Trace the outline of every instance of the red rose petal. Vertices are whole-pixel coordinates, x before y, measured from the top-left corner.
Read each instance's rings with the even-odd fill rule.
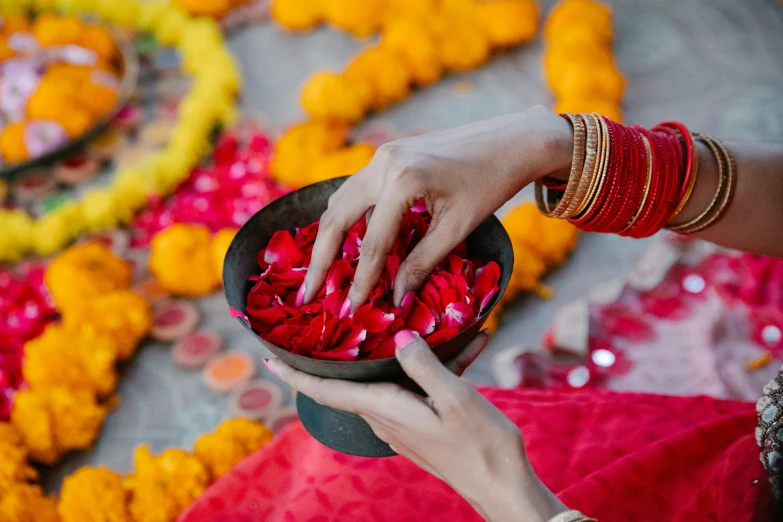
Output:
[[[374,308],[369,304],[361,306],[354,314],[353,319],[354,323],[359,327],[364,329],[371,333],[376,333],[384,331],[391,325],[395,318],[394,313],[385,313],[381,310]]]
[[[354,274],[354,270],[348,262],[341,259],[334,262],[330,270],[325,283],[326,291],[326,296],[338,290],[342,290],[349,284],[352,279]]]
[[[416,297],[409,316],[406,322],[406,326],[424,336],[428,335],[434,332],[437,325],[437,319],[434,313],[417,298]]]
[[[300,248],[304,247],[304,246],[313,244],[316,238],[320,223],[321,222],[316,222],[311,224],[304,227],[298,228],[296,234],[294,238],[296,245]]]
[[[426,338],[427,343],[431,346],[434,346],[441,343],[457,335],[461,331],[459,328],[451,327],[447,327],[433,333],[433,334]]]
[[[311,357],[318,359],[340,361],[354,361],[358,359],[359,353],[359,349],[357,345],[356,347],[332,350],[325,352],[313,352]]]
[[[485,309],[489,304],[493,297],[499,292],[500,288],[499,286],[495,286],[481,299],[478,312],[479,314],[483,313]]]
[[[472,293],[481,301],[494,287],[496,287],[501,275],[499,266],[495,262],[491,262],[486,265],[476,270],[473,285],[471,288]]]
[[[278,323],[289,316],[287,312],[277,303],[271,307],[267,308],[248,308],[248,313],[251,322],[254,326],[259,323],[268,326],[274,325]]]
[[[441,323],[447,328],[463,329],[471,324],[475,321],[474,312],[473,308],[468,303],[451,303],[446,308],[441,319]]]
[[[267,247],[263,252],[263,260],[268,264],[276,263],[280,264],[287,263],[292,266],[297,265],[302,259],[302,254],[291,235],[288,231],[277,231],[272,236]]]

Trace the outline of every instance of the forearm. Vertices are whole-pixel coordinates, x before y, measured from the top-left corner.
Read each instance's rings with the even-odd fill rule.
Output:
[[[737,170],[737,183],[733,199],[722,219],[694,236],[717,244],[747,252],[778,257],[783,257],[783,145],[740,142],[723,142],[734,157]],[[718,181],[718,165],[708,147],[697,141],[699,156],[699,173],[693,194],[683,210],[671,224],[677,224],[691,220],[705,209],[714,195]]]

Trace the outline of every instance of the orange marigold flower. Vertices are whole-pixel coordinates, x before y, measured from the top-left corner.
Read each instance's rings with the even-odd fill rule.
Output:
[[[97,436],[106,413],[105,409],[96,403],[95,393],[85,390],[73,390],[55,387],[51,388],[22,389],[15,396],[11,422],[21,434],[32,460],[46,464],[54,464],[66,451],[89,448]]]
[[[0,27],[0,32],[5,35],[10,35],[17,32],[28,32],[30,23],[28,16],[25,14],[8,14],[3,16],[3,21],[1,29]]]
[[[117,256],[105,245],[95,240],[70,247],[57,256],[50,264],[45,273],[45,283],[60,311],[65,312],[72,306],[81,307],[90,298],[109,292],[128,288],[132,277],[132,270],[129,264]]]
[[[88,467],[81,468],[65,478],[61,489],[58,510],[62,522],[133,522],[129,509],[129,492],[125,487],[122,476],[104,467]]]
[[[323,20],[323,4],[322,0],[272,0],[270,11],[271,17],[284,27],[290,30],[305,30],[313,28]]]
[[[56,46],[76,43],[85,25],[77,18],[73,17],[65,17],[43,13],[35,19],[32,25],[32,33],[41,45],[46,46]]]
[[[622,100],[625,88],[625,79],[611,58],[592,61],[575,61],[561,67],[557,75],[553,75],[554,71],[547,69],[547,74],[552,90],[557,97],[575,97],[579,96],[600,98],[614,100]]]
[[[87,339],[96,339],[108,337],[115,357],[121,360],[128,359],[135,351],[138,344],[150,331],[153,321],[151,308],[148,302],[140,295],[129,290],[112,291],[87,300],[77,306],[70,307],[63,314],[63,324],[74,332],[78,331],[88,345]]]
[[[27,461],[27,449],[24,447],[21,435],[12,424],[5,422],[0,422],[0,499],[3,495],[3,492],[7,490],[14,484],[35,480],[38,476],[36,470],[29,465]]]
[[[153,238],[150,246],[149,269],[163,288],[176,295],[195,296],[207,295],[220,285],[220,280],[214,272],[211,251],[211,234],[205,226],[184,224],[175,224],[159,232]]]
[[[386,10],[386,24],[398,18],[415,17],[422,19],[426,19],[435,15],[440,0],[387,0],[388,6]]]
[[[19,483],[11,486],[0,495],[0,519],[4,522],[59,522],[56,499],[52,496],[46,496],[39,485]]]
[[[511,210],[502,220],[512,242],[521,245],[537,253],[549,267],[561,264],[575,246],[578,238],[578,229],[566,220],[549,218],[540,213],[535,204],[531,203],[524,203]]]
[[[601,36],[608,45],[611,41],[613,29],[612,24],[612,13],[610,8],[604,4],[591,0],[562,0],[551,10],[544,26],[544,36],[547,41],[556,41],[560,35],[584,27]]]
[[[546,265],[544,261],[536,251],[529,249],[526,245],[512,242],[514,257],[514,266],[507,290],[503,297],[504,301],[511,300],[522,291],[539,291],[542,285],[540,280],[546,270]]]
[[[130,510],[135,522],[173,522],[179,514],[192,504],[205,490],[209,483],[209,473],[199,460],[180,449],[168,449],[158,456],[151,455],[146,445],[140,445],[135,452],[135,472],[127,478],[126,484],[131,490]]]
[[[440,60],[447,69],[456,70],[468,70],[473,69],[484,63],[488,58],[490,50],[490,43],[488,38],[482,31],[475,17],[442,16],[433,20],[433,27],[435,31]]]
[[[479,2],[476,13],[480,25],[492,45],[502,47],[508,47],[529,41],[535,36],[538,24],[539,10],[538,4],[533,0],[494,0],[489,2]]]
[[[109,30],[99,24],[89,23],[84,26],[77,43],[81,46],[91,50],[97,54],[100,58],[110,61],[117,55],[117,46],[115,41]]]
[[[193,16],[205,16],[221,18],[228,14],[234,6],[233,0],[173,0],[173,3],[181,7]]]
[[[10,163],[17,163],[23,161],[28,158],[28,152],[24,137],[25,127],[26,123],[23,121],[7,124],[0,132],[0,152],[5,160]]]
[[[196,441],[193,452],[210,473],[213,480],[225,475],[229,470],[249,455],[272,440],[273,434],[264,424],[242,417],[224,421],[211,433],[203,435]]]
[[[81,89],[79,98],[81,105],[89,111],[94,120],[108,113],[114,106],[117,102],[118,97],[118,93],[115,88],[94,79],[90,79],[83,84]]]
[[[357,172],[367,165],[373,157],[375,150],[373,146],[363,143],[359,143],[344,148],[321,157],[316,160],[310,168],[308,182],[312,183],[353,174]]]
[[[357,55],[348,65],[344,73],[345,77],[351,82],[363,83],[369,86],[373,96],[373,108],[382,109],[408,95],[411,78],[405,63],[399,55],[392,50],[382,46],[376,46],[367,49]]]
[[[58,324],[50,324],[45,330],[43,334],[27,342],[24,347],[25,353],[23,360],[23,374],[26,382],[33,388],[44,387],[60,387],[70,389],[85,389],[93,392],[100,396],[107,396],[115,389],[117,376],[115,369],[117,354],[111,339],[105,336],[93,338],[78,331],[69,330]]]
[[[313,160],[329,152],[335,151],[344,144],[349,129],[345,122],[318,120],[300,123],[292,126],[277,140],[275,151],[270,164],[270,173],[274,179],[284,184],[294,187],[299,187],[307,184],[308,170]]]
[[[324,4],[325,8],[325,18],[329,23],[358,37],[369,36],[377,31],[384,19],[386,12],[386,0],[326,0]]]
[[[392,18],[383,29],[381,42],[382,46],[392,49],[401,57],[412,79],[413,83],[419,86],[429,85],[437,81],[443,74],[443,67],[439,58],[434,35],[425,20],[411,17],[407,18]]]
[[[216,233],[212,239],[211,252],[214,271],[218,279],[222,281],[222,273],[224,260],[231,242],[236,234],[237,230],[230,228],[224,228]]]
[[[353,83],[346,80],[342,75],[331,72],[323,71],[310,76],[303,87],[301,93],[301,101],[303,109],[314,119],[322,119],[343,121],[354,123],[360,120],[364,115],[366,108],[365,101]]]
[[[8,39],[4,36],[0,36],[0,61],[4,61],[11,58],[15,56],[15,52],[8,44]]]

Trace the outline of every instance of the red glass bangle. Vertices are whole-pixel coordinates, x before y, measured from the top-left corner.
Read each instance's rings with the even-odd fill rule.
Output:
[[[662,228],[668,220],[675,208],[680,186],[681,158],[679,140],[670,129],[652,130],[651,135],[656,144],[656,156],[661,159],[656,173],[659,178],[657,185],[658,191],[652,194],[652,201],[647,218],[643,225],[636,230],[635,237],[646,237],[653,234]]]
[[[627,154],[620,166],[619,175],[626,179],[627,188],[622,197],[622,203],[616,215],[607,225],[607,231],[618,233],[624,230],[636,213],[642,202],[646,180],[646,169],[644,145],[638,130],[632,127],[624,127],[624,131],[628,139]]]
[[[684,124],[676,121],[667,121],[658,125],[671,128],[675,130],[679,133],[681,139],[685,146],[685,171],[680,192],[678,196],[678,202],[674,215],[677,215],[682,208],[686,197],[688,196],[689,188],[692,178],[696,174],[694,173],[695,165],[695,143],[692,135]]]
[[[549,190],[562,191],[566,189],[568,182],[564,182],[561,180],[549,177],[545,177],[541,179],[541,184]]]
[[[665,147],[660,136],[656,133],[645,129],[639,129],[647,138],[650,144],[652,159],[653,170],[651,182],[645,203],[640,215],[631,228],[623,234],[629,236],[638,238],[647,236],[651,228],[651,224],[654,220],[656,207],[660,204],[660,197],[665,188],[666,181],[665,176],[665,172],[668,165],[667,156],[665,152]]]
[[[623,197],[627,191],[629,178],[623,175],[622,164],[628,153],[628,142],[624,127],[604,117],[605,122],[610,131],[610,154],[606,172],[607,180],[605,185],[604,196],[600,202],[600,206],[589,220],[584,223],[584,229],[591,231],[610,232],[608,225],[624,203]]]

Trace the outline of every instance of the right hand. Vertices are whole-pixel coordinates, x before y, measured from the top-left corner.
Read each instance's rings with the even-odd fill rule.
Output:
[[[305,282],[304,303],[312,301],[322,286],[350,227],[370,211],[371,217],[361,247],[361,253],[354,280],[348,296],[353,310],[364,303],[381,273],[404,216],[418,200],[423,199],[432,218],[429,231],[401,265],[394,283],[394,303],[399,304],[405,294],[418,289],[437,265],[486,218],[498,209],[526,185],[541,177],[567,172],[571,164],[573,133],[567,121],[546,108],[538,106],[522,112],[498,117],[454,128],[393,141],[380,147],[367,167],[352,176],[330,197],[328,209],[323,215]]]

